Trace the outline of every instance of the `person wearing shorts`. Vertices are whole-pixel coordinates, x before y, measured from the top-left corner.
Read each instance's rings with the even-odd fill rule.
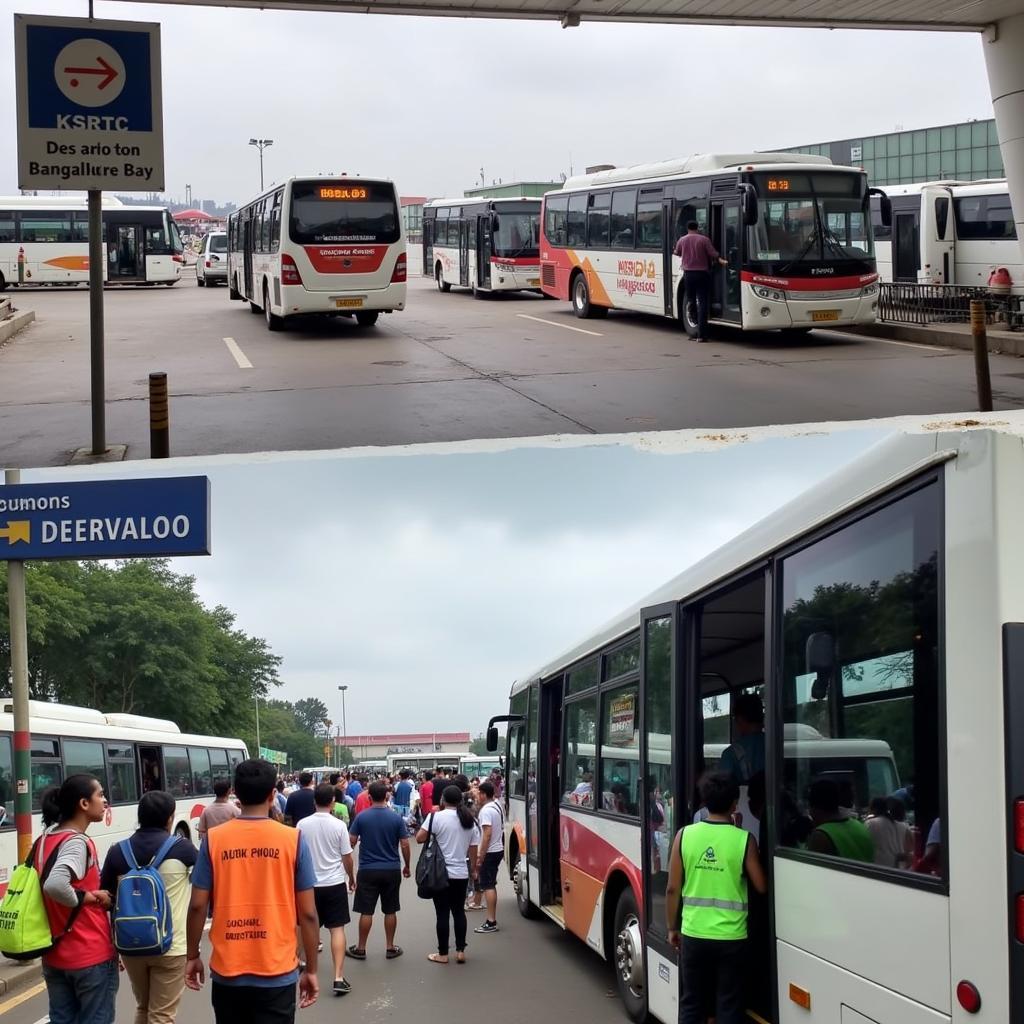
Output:
[[[379,900],[384,919],[387,959],[393,959],[402,955],[402,949],[394,942],[400,903],[401,879],[410,877],[410,847],[407,827],[399,814],[387,806],[387,788],[384,782],[376,781],[369,785],[370,806],[354,818],[350,830],[352,842],[359,849],[359,865],[352,911],[360,915],[358,943],[348,947],[348,954],[355,959],[366,960],[366,946]]]
[[[495,798],[495,786],[489,779],[479,785],[482,801],[478,814],[478,823],[481,829],[482,837],[479,847],[477,867],[479,875],[478,888],[483,892],[487,913],[485,921],[473,930],[481,935],[499,931],[496,918],[497,902],[497,876],[504,857],[504,816],[502,808]]]
[[[321,783],[314,791],[315,813],[302,819],[296,826],[312,857],[316,881],[313,892],[319,927],[329,930],[334,972],[333,990],[336,996],[344,996],[352,990],[344,975],[344,962],[346,946],[344,926],[350,922],[348,890],[355,885],[352,848],[347,825],[333,813],[336,800],[336,788],[329,783]]]

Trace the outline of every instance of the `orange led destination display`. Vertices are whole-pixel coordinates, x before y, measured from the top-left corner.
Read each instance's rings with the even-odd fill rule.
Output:
[[[771,192],[787,192],[790,188],[790,180],[782,178],[784,179],[769,179],[767,183],[768,190]]]
[[[324,186],[319,188],[318,195],[320,199],[329,200],[362,200],[368,198],[368,189],[364,187],[350,187]]]

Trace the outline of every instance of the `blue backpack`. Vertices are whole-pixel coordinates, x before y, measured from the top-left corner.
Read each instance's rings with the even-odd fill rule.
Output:
[[[170,834],[147,865],[140,867],[128,838],[118,844],[130,870],[119,879],[112,918],[115,949],[123,956],[151,956],[165,954],[172,944],[173,935],[171,911],[163,878],[159,873],[158,868],[179,838]]]

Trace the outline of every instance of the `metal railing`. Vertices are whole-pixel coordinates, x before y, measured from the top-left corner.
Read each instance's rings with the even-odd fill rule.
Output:
[[[923,325],[946,323],[967,325],[970,321],[970,306],[972,299],[985,302],[986,325],[999,329],[1015,331],[1024,329],[1024,295],[996,295],[984,286],[944,285],[894,282],[880,284],[878,315],[879,321]]]

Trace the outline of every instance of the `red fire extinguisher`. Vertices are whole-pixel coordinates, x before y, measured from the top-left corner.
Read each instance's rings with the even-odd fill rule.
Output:
[[[25,255],[23,246],[19,248],[17,258],[17,278],[19,285],[24,283],[25,275]]]
[[[1006,295],[1010,294],[1012,283],[1011,276],[1006,268],[998,268],[993,270],[988,279],[988,288],[993,294],[1000,295]]]

